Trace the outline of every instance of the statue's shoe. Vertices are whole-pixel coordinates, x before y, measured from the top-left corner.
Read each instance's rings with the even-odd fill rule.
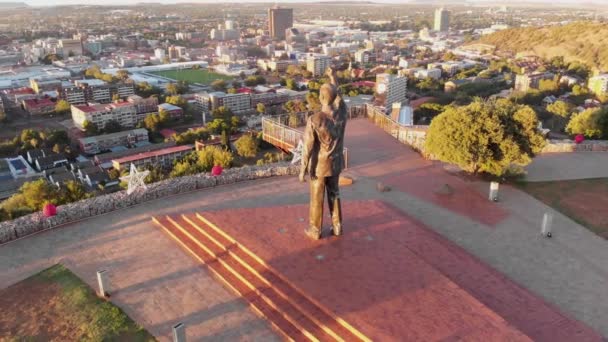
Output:
[[[332,228],[332,234],[335,236],[339,236],[343,234],[342,229],[342,227],[340,226],[336,226]]]
[[[314,240],[319,240],[321,237],[321,231],[318,230],[310,227],[304,230],[304,233],[309,237]]]

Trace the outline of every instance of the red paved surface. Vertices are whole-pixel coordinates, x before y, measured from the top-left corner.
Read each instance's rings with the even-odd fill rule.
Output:
[[[505,219],[509,213],[498,206],[487,200],[486,194],[480,194],[464,180],[446,172],[441,163],[425,160],[408,146],[403,144],[366,120],[361,119],[348,121],[345,146],[349,148],[349,167],[349,171],[355,175],[375,178],[394,188],[462,215],[486,225],[495,225]],[[439,195],[435,192],[445,183],[455,190],[451,196]]]
[[[346,233],[343,237],[312,241],[304,238],[302,231],[307,223],[307,205],[299,205],[270,208],[238,209],[202,213],[210,220],[255,253],[314,301],[348,322],[372,339],[381,341],[396,340],[453,340],[457,339],[487,341],[505,340],[572,341],[601,341],[600,337],[588,327],[564,316],[546,303],[471,256],[467,252],[395,209],[379,201],[359,201],[344,203]]]

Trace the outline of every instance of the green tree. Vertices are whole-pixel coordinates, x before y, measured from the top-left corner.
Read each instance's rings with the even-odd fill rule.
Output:
[[[266,108],[264,104],[262,103],[258,103],[256,106],[256,111],[261,115],[265,114],[266,110]]]
[[[588,89],[577,84],[575,84],[572,89],[572,92],[574,96],[584,96],[589,94]]]
[[[166,103],[172,104],[180,107],[185,110],[186,108],[187,110],[188,102],[184,97],[183,97],[179,95],[175,95],[173,96],[168,96],[165,100]]]
[[[244,157],[255,157],[258,152],[258,142],[253,136],[249,134],[245,134],[235,141],[235,145],[238,155]]]
[[[147,82],[141,82],[136,85],[135,91],[136,90],[137,95],[141,96],[145,98],[149,97],[153,95],[158,95],[162,94],[162,90],[159,88],[151,85]]]
[[[225,81],[223,80],[214,80],[210,85],[214,91],[226,91],[227,86]]]
[[[97,135],[99,132],[97,125],[88,120],[85,120],[82,124],[82,128],[84,128],[84,130],[87,136]]]
[[[144,119],[144,127],[150,131],[153,132],[158,132],[161,128],[162,124],[161,122],[160,115],[159,114],[151,113],[153,114],[148,114]]]
[[[113,133],[118,132],[122,130],[122,128],[119,122],[115,120],[110,120],[108,121],[107,121],[104,127],[104,132],[107,133]]]
[[[291,78],[287,78],[286,81],[286,88],[292,90],[298,90],[297,84],[295,80]]]
[[[567,132],[572,135],[581,134],[589,138],[600,138],[608,134],[606,125],[603,124],[608,120],[608,109],[591,108],[572,116],[566,128]]]
[[[58,114],[62,114],[66,113],[70,111],[71,107],[69,102],[65,100],[58,100],[55,106],[55,112]]]
[[[559,84],[558,80],[555,78],[553,79],[548,79],[540,80],[539,85],[539,91],[543,93],[554,93],[558,91],[559,89]]]
[[[521,167],[529,164],[534,156],[544,147],[545,141],[537,129],[538,121],[536,114],[533,109],[527,106],[518,105],[506,100],[485,101],[478,99],[466,106],[456,107],[449,107],[432,121],[428,131],[425,146],[425,152],[445,162],[456,164],[464,170],[473,173],[483,172],[502,177],[513,165]]]
[[[169,83],[166,87],[167,92],[173,96],[178,94],[179,93],[179,89],[177,84],[175,83]]]
[[[91,197],[91,194],[86,192],[86,190],[82,184],[82,183],[78,182],[74,180],[70,180],[65,183],[62,187],[60,191],[60,197],[62,203],[70,203],[82,200]]]
[[[51,203],[60,204],[60,195],[58,189],[54,186],[50,184],[44,179],[37,179],[39,180],[24,183],[18,193],[22,194],[25,206],[34,211],[41,210],[44,204]]]
[[[116,72],[117,79],[118,78],[123,81],[126,81],[129,77],[129,72],[127,70],[121,69]]]
[[[202,150],[194,152],[186,156],[180,161],[175,164],[173,169],[170,174],[171,177],[177,177],[186,175],[190,175],[202,172],[210,172],[213,166],[218,165],[226,169],[232,165],[233,160],[233,156],[231,152],[215,146],[205,146]]]
[[[572,107],[569,103],[559,100],[547,106],[547,111],[553,114],[564,118],[568,118],[570,115],[572,111]]]

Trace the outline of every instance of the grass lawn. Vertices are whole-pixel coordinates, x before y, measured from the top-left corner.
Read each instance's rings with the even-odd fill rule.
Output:
[[[608,196],[608,178],[601,178],[597,179],[588,179],[564,181],[538,182],[533,182],[519,183],[518,187],[525,191],[534,197],[564,214],[601,236],[608,239]]]
[[[218,79],[223,80],[232,80],[234,77],[221,74],[207,70],[203,69],[186,69],[182,70],[173,70],[159,71],[149,72],[149,73],[169,78],[180,81],[186,81],[190,83],[199,83],[207,85]]]
[[[154,337],[134,322],[121,310],[110,302],[98,297],[92,289],[69,270],[61,265],[55,265],[10,287],[0,291],[0,341],[6,341],[155,341]]]

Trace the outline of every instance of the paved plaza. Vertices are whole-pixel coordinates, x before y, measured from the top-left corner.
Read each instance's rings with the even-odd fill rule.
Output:
[[[604,152],[579,152],[577,153],[550,153],[537,156],[533,161],[526,169],[527,173],[526,180],[531,182],[540,181],[547,181],[568,180],[594,178],[608,178],[608,153]]]
[[[346,145],[349,149],[349,174],[356,180],[352,186],[343,188],[342,195],[345,201],[377,200],[388,204],[464,249],[511,280],[552,305],[568,317],[581,321],[604,336],[608,337],[608,242],[517,189],[505,186],[500,190],[500,203],[486,201],[488,183],[464,180],[445,171],[441,164],[423,160],[417,153],[363,119],[351,121],[347,129]],[[111,300],[163,342],[171,339],[171,325],[180,321],[186,324],[189,338],[193,340],[230,340],[259,341],[280,340],[268,323],[251,312],[244,302],[221,285],[198,263],[183,251],[151,222],[151,216],[240,208],[272,207],[307,204],[308,200],[307,185],[300,184],[295,177],[281,177],[241,183],[170,197],[66,226],[0,246],[0,289],[8,286],[58,262],[63,263],[86,282],[94,286],[96,269],[106,268],[111,272],[113,291]],[[555,216],[553,239],[540,237],[540,223],[544,212],[552,212]],[[379,193],[375,188],[378,180],[391,187],[392,191]],[[447,183],[451,194],[441,192]]]

